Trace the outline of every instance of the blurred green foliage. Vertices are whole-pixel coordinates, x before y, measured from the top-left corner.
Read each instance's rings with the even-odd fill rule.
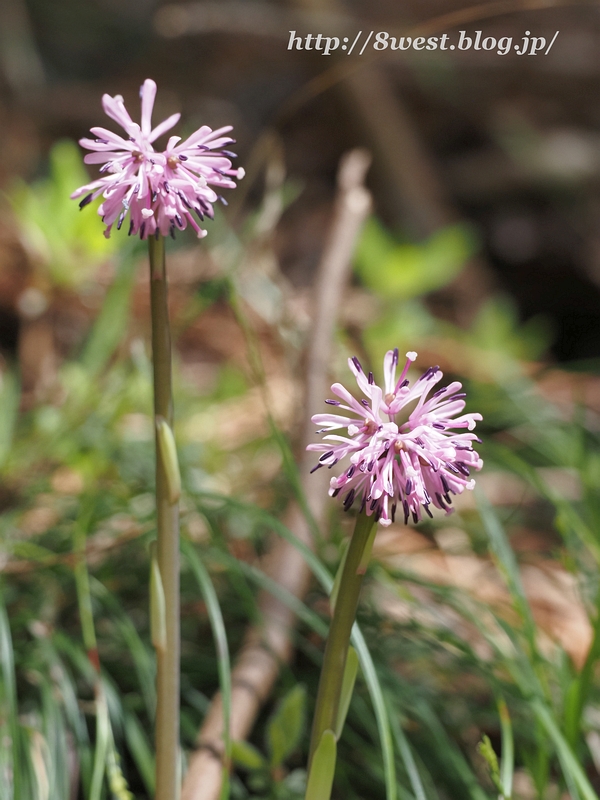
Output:
[[[34,263],[47,271],[53,285],[59,287],[74,288],[93,275],[99,265],[116,252],[119,245],[115,238],[107,239],[101,235],[101,221],[95,212],[100,200],[80,212],[77,202],[70,199],[70,195],[78,188],[91,180],[83,166],[80,150],[76,144],[68,139],[55,144],[51,151],[49,161],[49,175],[31,184],[20,181],[15,182],[8,196],[20,228],[22,240]]]
[[[395,299],[409,300],[445,286],[458,275],[467,262],[478,250],[478,242],[474,231],[469,225],[459,224],[443,227],[422,243],[398,243],[376,218],[371,217],[366,224],[355,255],[355,261],[357,272],[365,286],[376,294]]]
[[[600,693],[596,676],[600,654],[600,439],[595,414],[573,402],[568,412],[544,398],[520,359],[540,358],[550,336],[542,321],[520,324],[513,307],[501,298],[485,304],[468,332],[433,317],[424,295],[449,283],[477,246],[470,232],[450,227],[422,245],[399,245],[374,221],[367,229],[358,258],[360,278],[375,299],[378,311],[362,330],[344,332],[376,365],[390,345],[452,354],[451,371],[466,382],[470,407],[485,414],[480,432],[486,477],[516,480],[523,493],[494,509],[484,498],[450,517],[420,523],[419,532],[431,552],[444,557],[436,543],[453,530],[463,533],[462,557],[494,569],[505,583],[504,605],[489,603],[456,586],[410,571],[407,561],[375,559],[369,568],[359,616],[360,637],[353,641],[362,665],[338,749],[335,800],[384,800],[392,783],[400,800],[492,800],[501,789],[506,799],[524,800],[523,781],[537,800],[569,795],[572,800],[597,800],[592,748],[600,730]],[[61,272],[68,262],[56,249],[57,285],[67,285],[110,253],[119,257],[116,277],[84,345],[60,365],[56,393],[19,412],[19,379],[3,371],[0,387],[0,485],[2,560],[0,623],[0,740],[0,796],[4,800],[69,800],[72,781],[79,800],[153,796],[154,656],[150,639],[148,583],[150,544],[154,536],[152,391],[148,346],[131,332],[128,311],[135,271],[131,250],[112,251],[98,231],[98,220],[75,209],[74,223],[63,222],[64,248],[89,254],[82,272]],[[271,591],[298,614],[294,662],[282,666],[280,681],[249,742],[232,742],[231,800],[301,800],[305,789],[307,733],[327,626],[326,599],[343,553],[344,525],[336,515],[330,542],[320,541],[315,555],[296,542],[317,579],[303,602],[289,595],[264,572],[259,556],[268,549],[273,531],[295,542],[278,515],[298,486],[285,435],[275,427],[230,451],[215,436],[195,437],[190,420],[232,397],[242,402],[252,385],[246,372],[224,363],[202,396],[184,378],[175,363],[176,433],[182,476],[182,528],[185,544],[182,565],[182,743],[190,751],[213,693],[230,679],[228,652],[238,651],[248,621],[256,621],[258,591]],[[521,576],[522,555],[511,548],[525,529],[546,537],[547,559],[563,564],[588,617],[593,639],[584,664],[576,663],[559,643],[540,633]],[[83,639],[75,566],[86,573],[102,675],[93,670]],[[40,198],[67,185],[66,195],[81,181],[66,150],[54,160],[55,177],[30,191],[45,225]],[[227,273],[198,289],[202,309],[229,299],[240,313],[235,277]],[[215,258],[232,264],[244,245],[223,238]],[[579,494],[560,492],[551,475],[576,475]],[[482,759],[476,746],[486,735],[490,742]],[[100,679],[105,706],[97,702]]]

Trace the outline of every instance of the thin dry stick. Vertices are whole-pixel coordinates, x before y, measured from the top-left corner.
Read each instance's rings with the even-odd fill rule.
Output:
[[[306,410],[302,434],[301,479],[310,510],[319,525],[324,521],[327,499],[326,487],[328,475],[319,472],[311,476],[310,492],[307,482],[310,458],[303,447],[314,438],[310,416],[320,411],[328,386],[328,369],[337,314],[350,269],[351,258],[357,238],[371,206],[371,196],[364,186],[364,181],[371,157],[363,150],[353,150],[342,159],[338,174],[338,192],[330,235],[321,262],[315,288],[315,320],[307,357]],[[232,707],[230,730],[232,740],[244,740],[250,731],[262,705],[266,701],[277,678],[281,664],[289,660],[292,653],[292,634],[297,619],[288,607],[264,591],[259,597],[260,623],[249,628],[232,674]],[[182,800],[218,800],[222,784],[223,722],[221,696],[216,694],[197,739],[197,750],[192,754],[182,793]],[[302,598],[308,586],[311,572],[294,546],[278,538],[264,566],[267,573],[294,596]],[[285,521],[295,535],[308,546],[313,546],[308,523],[297,505],[293,504]]]

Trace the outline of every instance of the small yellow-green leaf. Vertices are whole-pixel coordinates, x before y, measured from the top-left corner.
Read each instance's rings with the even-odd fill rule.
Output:
[[[336,728],[336,738],[339,739],[343,729],[350,703],[353,692],[358,669],[359,661],[357,653],[353,647],[349,647],[342,683]]]
[[[242,740],[232,741],[232,760],[238,766],[250,771],[254,771],[262,769],[267,770],[268,766],[267,762],[259,750],[249,743]]]
[[[175,441],[171,427],[163,417],[157,417],[156,422],[160,455],[162,459],[163,464],[167,481],[170,503],[174,504],[179,500],[181,493],[181,480],[178,460]]]
[[[154,551],[151,556],[150,595],[150,619],[152,644],[159,652],[164,653],[166,649],[166,611],[164,590],[160,570]]]
[[[335,768],[337,748],[335,733],[331,730],[326,730],[323,734],[320,742],[314,754],[309,774],[305,800],[330,800]]]
[[[298,745],[302,736],[305,724],[306,691],[302,685],[297,685],[283,698],[270,720],[267,729],[267,739],[270,752],[270,757],[271,768],[279,767]]]

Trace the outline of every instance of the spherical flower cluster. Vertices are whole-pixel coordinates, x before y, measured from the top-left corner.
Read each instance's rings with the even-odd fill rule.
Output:
[[[385,391],[376,384],[372,373],[365,374],[357,358],[349,359],[349,365],[365,398],[357,401],[339,382],[330,387],[337,398],[325,402],[355,415],[317,414],[311,420],[321,427],[318,433],[327,433],[322,442],[309,445],[308,450],[322,452],[314,471],[325,466],[331,468],[348,456],[350,464],[342,474],[331,479],[329,494],[334,497],[342,493],[345,511],[360,499],[360,508],[386,526],[395,520],[396,510],[401,507],[405,525],[411,517],[416,524],[424,511],[431,517],[430,505],[452,514],[452,496],[474,488],[475,481],[470,476],[471,470],[480,470],[483,463],[473,446],[474,441],[482,441],[472,432],[481,415],[477,413],[461,414],[465,406],[461,383],[455,382],[428,395],[444,375],[438,367],[431,367],[411,385],[407,375],[417,353],[408,351],[406,365],[397,379],[398,353],[396,349],[386,353],[384,360]]]
[[[79,205],[82,209],[101,194],[104,199],[97,212],[107,226],[104,233],[108,239],[114,223],[119,230],[129,213],[129,233],[145,239],[154,234],[165,236],[190,225],[201,239],[206,233],[196,219],[203,223],[205,217],[213,218],[213,205],[218,199],[225,202],[212,188],[235,188],[234,178],[241,179],[244,175],[243,169],[233,169],[231,159],[236,155],[223,148],[235,141],[226,135],[233,129],[229,126],[214,130],[204,125],[183,142],[179,136],[170,136],[165,151],[154,151],[153,143],[179,121],[180,113],[174,114],[152,129],[151,118],[157,88],[155,82],[149,79],[141,86],[141,125],[132,121],[121,96],[103,95],[102,102],[105,113],[125,130],[126,139],[100,126],[90,129],[95,139],[81,138],[80,145],[91,151],[83,160],[89,164],[102,164],[100,171],[102,177],[78,189],[70,196],[74,199],[84,195]]]

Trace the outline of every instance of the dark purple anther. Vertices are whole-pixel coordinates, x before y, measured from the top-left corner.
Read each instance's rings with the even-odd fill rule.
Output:
[[[184,155],[185,154],[180,154],[179,157],[180,161],[186,161],[188,160],[188,156]]]
[[[402,502],[404,514],[404,524],[407,525],[410,514],[409,506],[407,501],[403,500]]]
[[[80,210],[84,208],[86,206],[91,202],[93,197],[93,193],[91,193],[87,195],[80,201],[79,206]]]
[[[334,451],[329,451],[325,453],[319,458],[319,463],[324,463],[326,460],[332,456]]]
[[[429,504],[423,504],[423,508],[430,518],[433,518],[433,514],[431,512],[429,508]]]
[[[352,359],[351,359],[358,371],[362,373],[363,371],[360,362],[356,356],[353,356]]]
[[[440,423],[432,423],[432,427],[439,430],[445,430],[445,425],[444,425]]]
[[[340,406],[341,404],[341,402],[337,400],[331,399],[326,399],[325,402],[327,404],[335,406]]]
[[[368,377],[368,383],[371,385],[375,384],[374,383],[374,377],[372,372],[370,370]]]
[[[323,466],[322,464],[318,464],[310,470],[310,474],[312,474],[322,467]]]
[[[405,489],[405,493],[408,495],[412,492],[413,484],[412,480],[409,478],[406,483]]]
[[[349,510],[353,503],[355,498],[355,490],[354,488],[349,491],[343,502],[343,506],[345,511]]]
[[[393,352],[393,357],[392,362],[394,366],[398,364],[399,354],[398,348],[395,348]]]

